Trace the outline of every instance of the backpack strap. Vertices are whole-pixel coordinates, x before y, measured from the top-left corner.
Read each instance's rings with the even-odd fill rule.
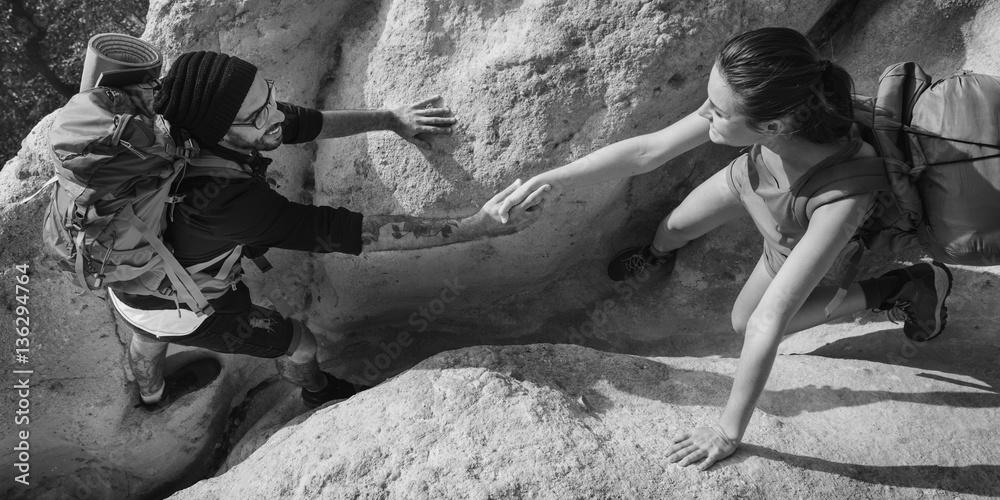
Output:
[[[793,202],[793,212],[799,223],[806,223],[812,216],[816,209],[828,203],[859,194],[887,191],[890,187],[886,172],[885,159],[878,157],[858,159],[832,164],[820,171],[813,173],[799,189]]]
[[[55,175],[49,179],[37,190],[32,194],[25,198],[15,203],[19,205],[27,203],[36,197],[41,193],[47,188],[52,185],[59,180],[59,175]]]
[[[78,281],[86,294],[96,297],[89,285],[84,273],[84,258],[82,248],[83,250],[85,232],[80,230],[75,239],[74,243],[76,250],[76,256],[74,268]]]
[[[847,290],[856,279],[860,271],[860,264],[865,253],[865,245],[856,239],[853,239],[848,243],[856,245],[856,249],[849,259],[845,263],[844,272],[838,285],[838,289],[834,296],[825,308],[825,315],[828,319],[837,307],[842,303],[847,294]]]
[[[189,168],[185,174],[185,178],[198,177],[246,178],[253,177],[252,173],[248,172],[243,166],[235,162],[216,156],[207,156],[202,155],[188,159]]]
[[[820,171],[813,173],[799,190],[793,202],[793,212],[800,222],[806,222],[811,218],[816,209],[828,203],[856,195],[890,190],[884,158],[871,157],[858,159],[832,164]],[[856,279],[860,271],[860,265],[865,252],[865,245],[852,239],[857,248],[845,264],[836,294],[825,309],[826,317],[830,316],[846,297],[847,289]]]
[[[122,208],[122,213],[134,229],[138,230],[163,260],[163,267],[177,294],[181,290],[185,290],[190,297],[184,299],[188,306],[199,315],[209,315],[213,314],[213,309],[185,269],[179,263],[162,241],[135,213],[130,202]]]
[[[185,178],[204,177],[212,177],[232,179],[247,178],[252,178],[254,174],[242,165],[236,162],[213,155],[199,155],[188,160],[188,168],[185,174]],[[265,256],[261,255],[251,259],[261,272],[267,272],[273,267]],[[236,251],[237,259],[241,253]]]
[[[188,273],[192,274],[200,272],[225,259],[219,271],[213,278],[220,280],[226,278],[242,254],[242,245],[238,245],[229,252],[224,252],[209,261],[186,267]]]

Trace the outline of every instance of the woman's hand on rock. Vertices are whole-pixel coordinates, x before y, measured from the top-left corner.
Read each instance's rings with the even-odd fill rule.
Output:
[[[667,449],[668,456],[667,460],[672,463],[678,463],[682,466],[687,466],[702,461],[698,466],[699,470],[703,471],[711,467],[714,463],[731,455],[736,451],[739,443],[730,439],[719,425],[709,427],[701,427],[678,433],[672,440],[674,444]]]

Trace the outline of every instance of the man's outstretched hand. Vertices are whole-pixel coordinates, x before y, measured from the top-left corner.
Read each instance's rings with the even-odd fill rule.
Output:
[[[396,119],[396,123],[392,130],[406,140],[423,149],[432,149],[425,134],[451,134],[451,128],[458,120],[452,116],[451,108],[431,106],[442,98],[439,94],[416,103],[391,110]]]

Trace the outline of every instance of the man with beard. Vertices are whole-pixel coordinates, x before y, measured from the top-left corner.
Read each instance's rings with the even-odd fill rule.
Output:
[[[176,193],[184,197],[174,208],[164,236],[181,265],[191,272],[214,310],[208,315],[189,310],[183,302],[108,291],[116,310],[133,329],[128,359],[139,388],[141,408],[148,413],[160,412],[182,395],[207,386],[222,369],[212,357],[188,363],[164,378],[163,369],[168,342],[220,351],[275,359],[279,375],[302,388],[303,403],[310,408],[355,394],[355,386],[320,370],[316,358],[316,338],[304,323],[251,303],[248,289],[241,281],[240,257],[259,259],[267,248],[359,254],[364,247],[369,251],[424,248],[510,233],[517,230],[494,221],[489,215],[519,182],[487,203],[477,214],[463,219],[435,219],[406,216],[364,216],[346,209],[293,203],[272,189],[265,174],[271,160],[259,155],[287,143],[298,143],[388,129],[420,147],[428,147],[422,134],[448,134],[456,121],[447,108],[429,107],[438,97],[393,110],[319,111],[278,101],[278,87],[259,75],[255,66],[236,57],[212,52],[191,52],[180,55],[164,78],[152,104],[155,111],[196,139],[202,151],[191,160]]]

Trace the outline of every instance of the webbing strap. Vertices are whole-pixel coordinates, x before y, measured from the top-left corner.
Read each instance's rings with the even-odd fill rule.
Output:
[[[220,157],[212,156],[197,156],[199,157],[194,157],[188,160],[191,165],[202,167],[208,167],[227,168],[237,170],[242,170],[237,163]]]
[[[991,144],[965,140],[944,137],[939,135],[923,132],[915,128],[908,126],[904,126],[903,130],[908,133],[915,135],[931,138],[942,140],[949,142],[954,142],[987,148],[1000,149],[1000,145]],[[972,159],[978,159],[977,157]]]
[[[83,265],[84,265],[83,247],[84,243],[85,232],[80,230],[74,242],[76,251],[75,271],[79,284],[83,289],[85,293],[91,296],[100,298],[91,289],[84,273]]]
[[[251,259],[259,270],[263,273],[265,273],[274,267],[264,255],[260,255]]]
[[[929,166],[937,166],[954,164],[959,163],[966,163],[972,161],[990,159],[996,158],[1000,157],[1000,153],[995,154],[971,158],[967,158],[942,162],[930,163],[926,164]]]
[[[208,305],[207,301],[195,284],[194,292],[189,294],[191,299],[185,299],[185,303],[194,310],[197,316],[210,315],[214,312],[212,307]],[[178,290],[188,286],[187,282],[194,283],[189,276],[183,272],[178,273],[175,269],[168,265],[164,265],[165,274],[166,274],[174,289],[174,294],[172,298],[177,302]],[[202,308],[198,308],[197,304],[192,304],[191,300],[196,302],[201,301],[206,305]]]
[[[37,190],[32,194],[25,198],[17,202],[18,205],[27,203],[36,197],[47,188],[59,180],[59,175],[55,175],[49,179]]]
[[[191,299],[184,299],[188,306],[199,315],[205,314],[210,315],[213,311],[207,300],[190,276],[180,264],[158,236],[135,214],[131,202],[122,207],[122,213],[133,227],[141,233],[163,260],[165,270],[177,294],[182,289],[187,291]]]
[[[242,255],[242,246],[238,245],[230,254],[229,256],[220,268],[219,272],[215,275],[215,279],[221,280],[227,277],[232,269],[238,261]]]
[[[230,179],[237,178],[248,178],[253,177],[251,173],[246,171],[244,167],[238,163],[215,156],[209,156],[201,155],[188,160],[189,166],[195,168],[190,168],[186,175],[187,178],[210,176]]]
[[[242,245],[237,245],[234,249],[229,252],[225,252],[206,262],[193,265],[186,268],[187,272],[193,274],[204,270],[225,259],[225,262],[220,269],[220,271],[216,274],[215,279],[222,279],[227,276],[238,259],[241,257]]]
[[[829,318],[839,305],[842,303],[846,296],[847,290],[857,277],[860,271],[860,264],[865,251],[865,245],[858,241],[858,248],[848,261],[847,269],[841,280],[839,287],[831,302],[826,306],[825,311],[826,317]]]

